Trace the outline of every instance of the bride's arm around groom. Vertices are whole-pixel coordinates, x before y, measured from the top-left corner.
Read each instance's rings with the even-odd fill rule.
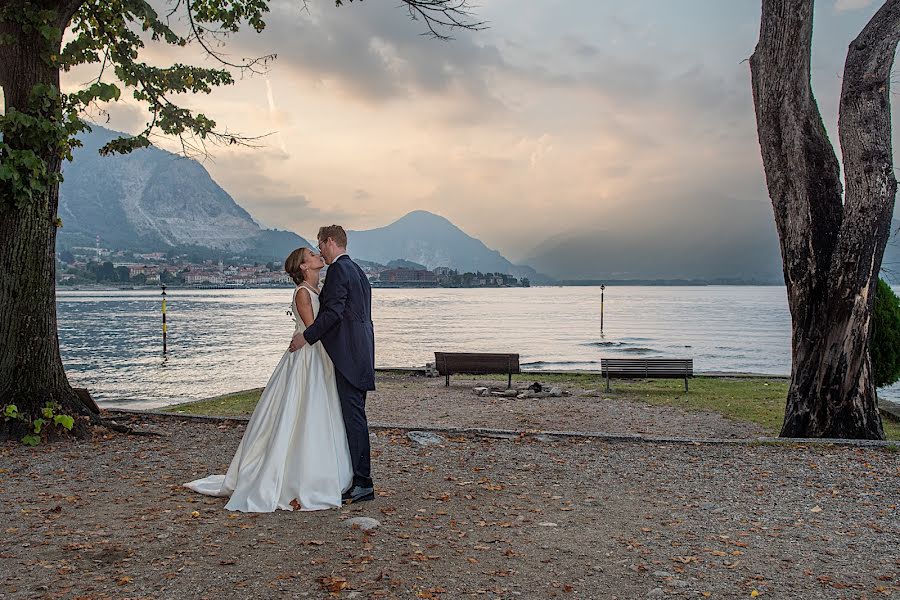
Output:
[[[301,348],[305,343],[314,344],[320,341],[324,335],[333,329],[342,319],[348,297],[348,278],[346,272],[339,273],[341,266],[338,262],[334,262],[329,267],[325,285],[327,291],[323,288],[320,298],[320,306],[319,311],[313,322],[302,332],[298,332],[297,337],[302,337],[302,341],[298,340]]]

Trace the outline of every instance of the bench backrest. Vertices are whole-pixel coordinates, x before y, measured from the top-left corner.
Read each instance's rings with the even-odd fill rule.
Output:
[[[495,353],[457,353],[435,352],[435,367],[441,375],[445,375],[458,373],[481,374],[512,373],[516,374],[520,373],[519,354]]]
[[[623,377],[693,377],[693,359],[647,358],[631,358],[627,359],[611,358],[601,358],[601,371],[604,376]]]

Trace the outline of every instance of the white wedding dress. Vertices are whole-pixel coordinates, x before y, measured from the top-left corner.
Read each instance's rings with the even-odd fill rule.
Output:
[[[336,384],[333,364],[321,343],[307,345],[293,353],[286,351],[271,376],[249,421],[244,435],[225,475],[212,475],[183,485],[204,495],[230,497],[225,509],[246,512],[271,512],[277,509],[321,510],[341,506],[341,494],[352,484],[352,467]],[[292,307],[299,332],[305,329],[293,298]],[[309,291],[314,314],[318,314],[319,300],[315,292]]]

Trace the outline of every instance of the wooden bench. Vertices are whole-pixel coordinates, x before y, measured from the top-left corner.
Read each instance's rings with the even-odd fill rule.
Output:
[[[685,392],[688,392],[688,379],[693,377],[693,359],[645,358],[626,359],[614,358],[601,358],[601,371],[606,380],[606,390],[610,391],[610,382],[611,378],[624,379],[684,379]]]
[[[446,386],[449,386],[450,374],[508,374],[508,388],[511,388],[512,375],[521,373],[518,354],[492,353],[459,353],[435,352],[435,367],[438,373],[446,377]]]

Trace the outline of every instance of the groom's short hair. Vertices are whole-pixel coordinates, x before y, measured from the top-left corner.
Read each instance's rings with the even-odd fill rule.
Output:
[[[339,225],[331,225],[329,226],[324,226],[319,229],[317,236],[319,241],[325,242],[330,238],[334,240],[337,245],[345,249],[347,245],[347,235],[344,229]]]

